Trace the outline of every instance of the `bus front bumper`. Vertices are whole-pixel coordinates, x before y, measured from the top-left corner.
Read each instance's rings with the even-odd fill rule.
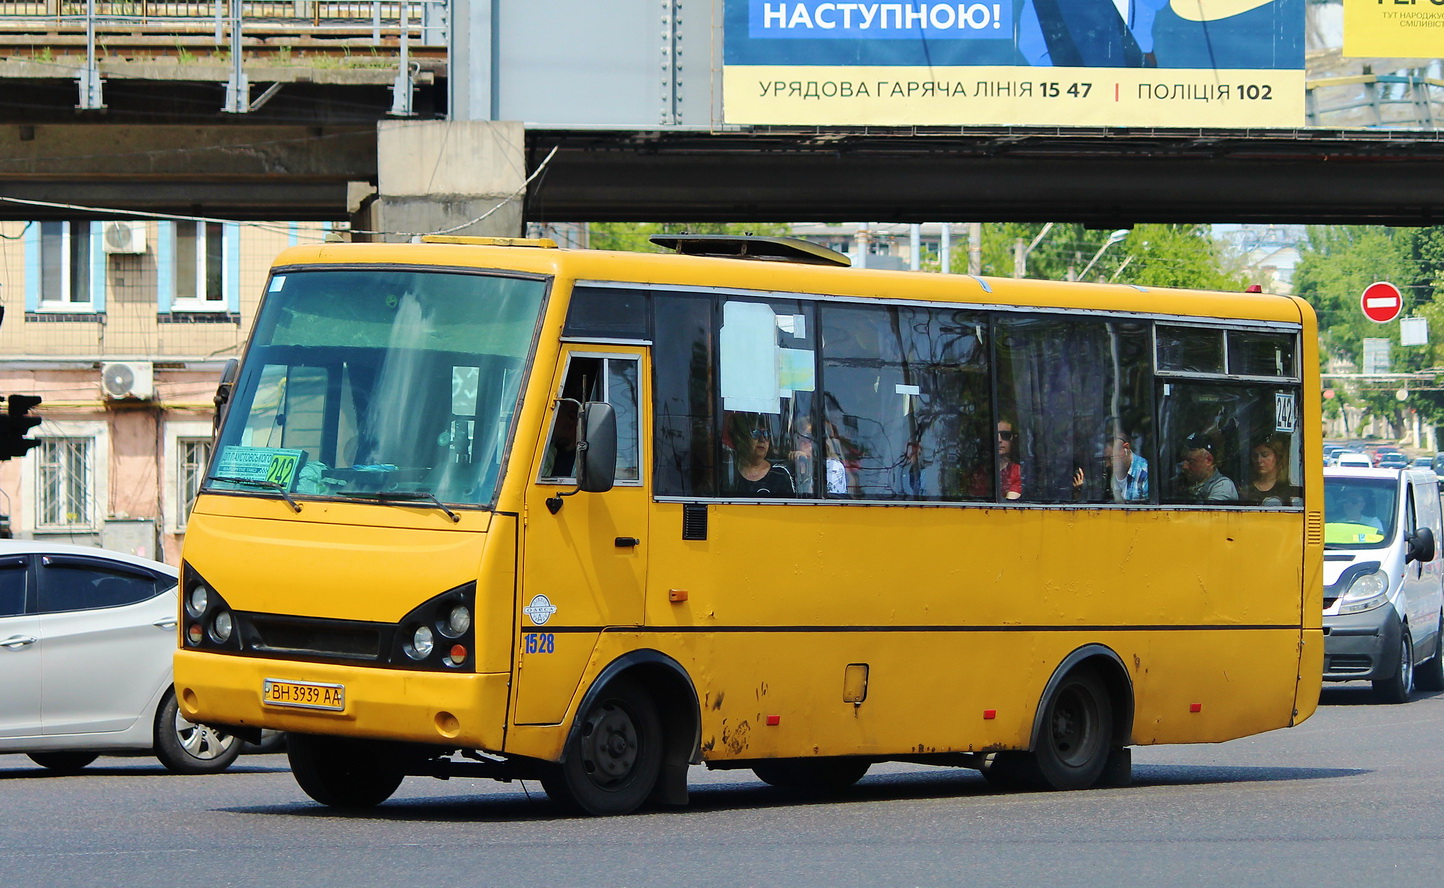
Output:
[[[303,733],[413,742],[467,749],[498,751],[503,747],[509,676],[505,674],[461,674],[381,669],[179,650],[175,655],[175,692],[184,718],[200,723]],[[334,698],[284,704],[263,703],[263,689],[268,682],[281,682],[305,688],[340,686],[341,709],[311,708],[320,705],[335,705]]]

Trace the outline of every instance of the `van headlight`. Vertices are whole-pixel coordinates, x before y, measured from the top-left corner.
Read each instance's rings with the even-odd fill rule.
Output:
[[[1340,615],[1363,612],[1377,608],[1387,603],[1389,587],[1388,576],[1384,571],[1376,571],[1371,573],[1363,574],[1355,578],[1339,601],[1339,611]]]

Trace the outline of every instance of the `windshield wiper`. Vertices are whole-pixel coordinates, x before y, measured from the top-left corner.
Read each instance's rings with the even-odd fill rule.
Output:
[[[346,495],[358,497],[373,498],[382,501],[428,501],[444,512],[454,523],[459,523],[461,519],[459,515],[451,510],[438,498],[433,493],[425,492],[379,491],[380,492],[350,493]]]
[[[275,490],[296,513],[301,513],[302,506],[292,498],[285,487],[277,482],[267,480],[226,476],[211,476],[206,480],[241,484]]]

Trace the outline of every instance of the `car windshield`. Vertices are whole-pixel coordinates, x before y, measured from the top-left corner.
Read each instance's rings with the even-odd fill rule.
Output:
[[[1375,548],[1391,540],[1395,532],[1394,519],[1396,513],[1397,481],[1391,478],[1355,478],[1325,477],[1325,546],[1332,549]]]
[[[483,506],[492,500],[546,286],[542,279],[441,271],[374,268],[277,273],[272,277],[218,443],[206,489],[339,498],[433,501]]]

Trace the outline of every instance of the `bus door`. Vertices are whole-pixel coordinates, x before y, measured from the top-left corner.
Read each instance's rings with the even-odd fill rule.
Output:
[[[644,430],[639,409],[646,370],[641,351],[579,345],[564,350],[560,377],[538,441],[527,501],[522,576],[518,591],[519,625],[515,724],[554,724],[562,719],[603,627],[641,625],[648,549],[649,492],[642,474]],[[618,439],[615,487],[610,492],[565,494],[575,490],[577,404],[603,400],[614,407]]]

